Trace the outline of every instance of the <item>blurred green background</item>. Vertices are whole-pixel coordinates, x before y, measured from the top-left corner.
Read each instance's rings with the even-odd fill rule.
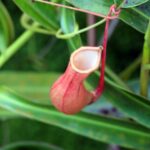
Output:
[[[110,149],[119,150],[119,149],[123,150],[124,148],[119,147],[98,142],[88,138],[81,136],[75,134],[65,130],[49,125],[32,120],[26,118],[16,117],[10,119],[1,117],[0,120],[0,146],[5,146],[0,149],[5,150],[9,149],[16,150],[48,150],[52,149],[57,150],[61,149],[68,150],[101,150]],[[20,81],[25,78],[17,79],[20,72],[42,73],[49,72],[63,72],[67,66],[70,54],[66,41],[57,39],[53,36],[48,35],[44,35],[36,33],[6,64],[2,67],[0,75],[0,84],[7,85],[21,92],[22,88],[26,85],[32,84],[36,86],[36,80],[34,84],[32,78],[26,79],[29,81]],[[130,64],[142,53],[142,49],[144,40],[144,34],[141,33],[119,20],[108,43],[107,56],[107,63],[113,71],[119,74],[123,70]],[[16,5],[12,1],[8,0],[1,1],[4,3],[10,14],[14,23],[15,31],[15,39],[25,30],[20,23],[20,18],[22,13]],[[76,13],[76,17],[80,27],[82,28],[86,26],[86,15],[82,13]],[[97,33],[96,38],[98,44],[103,36],[104,25],[100,25],[102,26],[96,28]],[[84,45],[87,45],[87,32],[81,35]],[[30,86],[31,92],[26,91],[27,95],[24,94],[24,96],[28,97],[32,95],[35,97],[34,93],[34,89],[32,92],[32,85]],[[139,75],[140,68],[132,75],[131,79],[135,80]],[[48,97],[40,96],[46,98],[46,105],[49,102]],[[103,114],[107,113],[110,109],[105,109]],[[39,145],[44,145],[41,149]],[[117,109],[111,106],[110,105],[110,108]],[[15,143],[14,145],[10,143]],[[40,81],[38,84],[40,85]],[[48,92],[46,91],[44,94]]]

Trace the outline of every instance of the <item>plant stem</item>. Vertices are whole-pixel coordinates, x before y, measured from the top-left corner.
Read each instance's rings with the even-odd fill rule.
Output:
[[[150,70],[150,64],[147,64],[143,66],[143,69],[146,70]]]
[[[62,30],[61,32],[61,29],[57,31],[59,32],[56,33],[56,37],[62,39],[68,39],[74,37],[76,35],[80,34],[89,30],[98,26],[102,24],[107,20],[105,19],[104,19],[100,20],[100,21],[85,28],[78,30],[78,25],[76,28],[74,32],[66,34],[61,34]]]
[[[140,94],[146,97],[148,96],[148,88],[149,74],[149,70],[145,70],[144,67],[144,66],[150,63],[150,21],[148,27],[146,34],[145,35],[145,40],[143,50],[142,62],[141,67],[140,82]]]
[[[128,84],[124,84],[126,83],[120,79],[119,76],[117,76],[107,65],[105,69],[107,75],[118,84],[124,88],[127,89],[128,89],[130,88],[126,85]]]
[[[20,48],[32,37],[35,32],[32,31],[32,30],[28,30],[26,31],[12,44],[4,51],[0,57],[0,68],[14,55],[17,51],[18,49],[19,51],[19,47]]]
[[[125,2],[125,0],[121,0],[117,2],[115,0],[114,2],[116,3],[117,7],[117,9],[120,9]]]
[[[44,34],[53,35],[57,34],[55,33],[57,32],[53,29],[52,28],[48,30],[44,28],[42,28],[39,26],[41,25],[36,22],[34,22],[30,19],[32,18],[29,17],[25,14],[24,13],[21,17],[21,23],[24,28],[28,30],[32,30],[32,31]],[[30,27],[34,24],[37,24],[37,26],[33,28]],[[32,21],[32,25],[30,22]]]
[[[142,58],[141,59],[141,55],[139,56],[135,59],[133,63],[128,66],[126,67],[128,68],[126,68],[121,72],[119,76],[124,80],[128,80],[135,70],[140,66]]]

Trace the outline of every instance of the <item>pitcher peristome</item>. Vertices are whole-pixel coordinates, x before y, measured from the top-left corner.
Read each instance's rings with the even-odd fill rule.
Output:
[[[93,101],[95,98],[94,92],[88,91],[84,86],[84,80],[93,72],[97,69],[99,68],[101,60],[101,53],[103,48],[101,47],[82,47],[72,53],[69,64],[64,74],[60,76],[58,80],[54,83],[50,91],[50,97],[53,105],[60,111],[66,114],[74,114],[78,112],[84,107]]]

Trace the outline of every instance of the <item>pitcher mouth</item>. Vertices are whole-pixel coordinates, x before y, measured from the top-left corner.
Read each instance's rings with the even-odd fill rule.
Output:
[[[71,65],[74,71],[75,70],[76,72],[83,73],[90,73],[96,70],[100,66],[101,56],[101,55],[103,48],[102,46],[98,47],[82,47],[77,50],[73,53],[72,54],[70,59]]]

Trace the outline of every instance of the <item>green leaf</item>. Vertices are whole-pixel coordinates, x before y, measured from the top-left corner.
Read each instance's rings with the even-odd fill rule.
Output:
[[[48,94],[49,96],[49,91],[50,87],[53,83],[58,77],[58,75],[51,73],[51,75],[48,73],[42,73],[38,74],[29,72],[28,73],[18,72],[19,73],[13,72],[1,72],[0,75],[0,85],[2,85],[7,86],[16,91],[25,97],[31,100],[31,101],[45,105],[46,103],[46,105],[50,104],[50,100]],[[6,80],[6,76],[7,78],[9,80]]]
[[[115,83],[114,82],[107,78],[105,78],[105,89],[103,94],[107,99],[110,102],[118,109],[126,115],[126,116],[135,120],[139,123],[149,128],[150,128],[150,101],[147,99],[134,93],[123,88],[119,86]],[[99,78],[98,74],[93,74],[88,80],[89,84],[91,84],[91,86],[95,87],[97,82]]]
[[[135,120],[139,123],[145,126],[150,128],[150,101],[147,99],[143,97],[126,90],[121,88],[117,86],[113,83],[109,81],[108,80],[106,84],[107,90],[104,94],[107,95],[107,99],[120,110],[129,117],[133,118]],[[115,94],[113,93],[117,93],[116,96],[114,96]],[[117,95],[117,99],[116,97]]]
[[[137,11],[139,11],[139,13],[142,12],[141,15],[146,16],[144,17],[148,16],[150,20],[150,1],[146,2],[148,3],[144,3],[144,4],[137,7]],[[136,10],[135,9],[135,11],[136,11]]]
[[[74,32],[75,29],[77,25],[75,18],[75,12],[68,9],[62,8],[61,15],[61,26],[62,30],[65,34],[69,33]],[[76,36],[67,40],[68,44],[70,48],[70,49],[74,50],[81,46],[82,44],[81,39],[79,35],[76,35]],[[69,24],[67,23],[70,22]]]
[[[12,143],[2,147],[3,150],[7,150],[18,149],[22,149],[26,148],[27,149],[32,148],[34,150],[36,147],[36,150],[63,150],[59,148],[49,144],[50,143],[32,141],[22,141],[18,142]]]
[[[0,109],[0,120],[6,120],[12,118],[10,119],[14,118],[13,119],[18,117],[18,115],[16,115],[16,114],[5,110],[1,108]]]
[[[124,146],[125,147],[141,149],[149,149],[150,145],[150,130],[147,129],[141,126],[131,122],[127,121],[113,119],[100,116],[91,115],[83,113],[78,114],[73,116],[65,115],[49,107],[45,107],[33,104],[30,102],[19,96],[7,89],[1,88],[0,91],[0,106],[6,109],[19,114],[20,115],[43,122],[53,125],[57,126],[75,133],[100,141],[112,143]],[[115,134],[115,139],[114,137]]]
[[[7,86],[11,88],[29,99],[35,103],[39,103],[43,105],[47,104],[51,104],[48,96],[49,90],[49,88],[59,75],[60,74],[39,73],[41,74],[33,73],[17,73],[19,74],[14,73],[10,73],[6,72],[8,73],[1,73],[0,76],[0,84],[3,85]],[[128,117],[129,117],[135,120],[145,126],[150,128],[150,102],[146,99],[142,97],[124,89],[120,87],[113,82],[106,78],[104,95],[107,100],[109,101]],[[99,78],[97,74],[93,74],[88,80],[87,82],[93,87],[95,87]],[[6,79],[6,75],[8,79],[7,81]]]
[[[122,20],[129,25],[130,25],[136,29],[137,30],[141,32],[145,33],[149,22],[150,14],[150,1],[148,1],[148,2],[138,7],[136,7],[129,9],[123,9],[121,14],[120,15],[120,19]],[[147,13],[144,12],[146,11]]]
[[[9,13],[1,1],[0,2],[0,11],[1,9],[0,16],[0,52],[3,52],[13,40],[14,38],[14,28],[13,23],[9,14]]]
[[[149,0],[114,0],[114,1],[119,7],[121,5],[122,8],[126,8],[133,7],[140,5],[147,2]]]
[[[146,32],[146,27],[147,27],[150,15],[150,1],[146,2],[148,3],[145,3],[139,7],[130,8],[126,9],[122,9],[121,13],[119,17],[120,19],[129,25],[141,32]],[[95,0],[91,1],[92,0],[81,0],[83,1],[77,0],[65,0],[78,7],[87,10],[91,11],[92,12],[100,13],[106,15],[108,14],[109,8],[113,3],[113,0],[106,1],[104,0],[99,1]],[[147,13],[144,12],[146,11]]]
[[[40,3],[35,3],[30,0],[13,0],[21,10],[31,17],[32,17],[33,20],[36,21],[46,28],[50,30],[54,30],[58,29],[57,20],[57,15],[56,15],[57,13],[55,8],[49,5],[47,5]]]
[[[109,8],[113,3],[113,0],[107,0],[109,1],[103,0],[100,1],[96,0],[92,0],[94,1],[88,0],[81,0],[83,1],[79,0],[65,0],[68,2],[76,6],[77,7],[87,10],[99,13],[106,15],[108,14]]]
[[[65,150],[75,150],[79,149],[86,150],[90,150],[94,147],[96,149],[103,148],[101,149],[106,150],[107,146],[106,144],[96,141],[90,139],[67,131],[57,127],[37,121],[21,117],[16,118],[2,119],[6,116],[2,117],[0,115],[0,141],[1,149],[6,147],[19,146],[27,144],[26,147],[24,145],[24,149],[28,149],[30,144],[30,149],[34,150],[33,149],[33,147],[31,148],[31,144],[38,143],[42,146],[43,145],[50,148],[54,148],[58,150],[62,149]],[[35,150],[39,150],[37,147],[36,146]],[[23,149],[22,147],[19,147],[19,149]],[[43,149],[39,147],[41,149],[40,150],[44,150]],[[11,113],[13,112],[8,112]]]

